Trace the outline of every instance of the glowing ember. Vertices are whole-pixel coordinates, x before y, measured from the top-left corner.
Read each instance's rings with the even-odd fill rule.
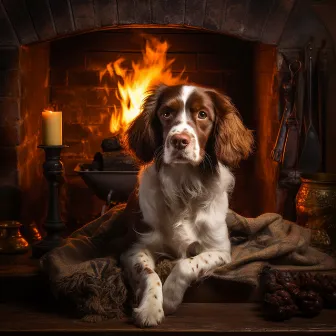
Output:
[[[114,62],[107,65],[106,69],[100,72],[100,81],[106,75],[118,78],[118,88],[116,92],[116,96],[121,105],[121,110],[114,106],[114,112],[111,117],[110,124],[110,131],[114,134],[123,132],[127,126],[140,112],[141,105],[146,93],[151,86],[159,83],[163,83],[167,85],[174,85],[187,82],[182,77],[184,70],[181,73],[174,75],[171,67],[175,59],[167,60],[167,50],[170,48],[167,42],[161,42],[157,39],[152,37],[146,40],[145,50],[142,52],[143,58],[137,63],[132,61],[132,71],[127,71],[127,68],[122,64],[126,59],[120,58]]]

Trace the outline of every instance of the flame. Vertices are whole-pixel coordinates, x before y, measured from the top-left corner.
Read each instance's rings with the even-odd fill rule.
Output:
[[[121,133],[126,130],[127,126],[140,114],[142,102],[151,86],[161,83],[168,85],[173,85],[185,83],[187,79],[182,79],[183,69],[179,74],[174,75],[171,67],[175,59],[167,60],[167,53],[169,46],[166,41],[162,42],[152,36],[146,39],[145,49],[142,52],[143,58],[138,62],[132,62],[132,71],[129,71],[124,64],[125,58],[120,58],[115,61],[108,64],[104,70],[100,72],[100,81],[106,75],[118,78],[116,96],[120,103],[121,108],[114,107],[114,112],[111,117],[110,122],[110,130],[112,134]],[[109,92],[105,86],[107,94]]]

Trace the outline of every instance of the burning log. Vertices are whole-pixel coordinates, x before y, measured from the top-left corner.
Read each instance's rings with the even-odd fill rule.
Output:
[[[109,138],[104,139],[101,144],[102,152],[97,152],[94,157],[92,164],[92,170],[107,171],[137,171],[138,169],[135,160],[123,150],[118,137],[114,136]]]
[[[119,138],[117,136],[113,136],[105,139],[103,139],[101,146],[103,152],[109,152],[120,151],[122,148],[120,144]]]

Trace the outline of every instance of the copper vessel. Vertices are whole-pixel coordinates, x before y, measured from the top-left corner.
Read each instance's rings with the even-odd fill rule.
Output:
[[[14,221],[2,221],[0,224],[0,254],[7,254],[26,253],[29,247],[27,241],[23,237],[20,232],[21,223]]]
[[[300,225],[311,229],[312,235],[312,244],[324,250],[336,251],[336,174],[320,173],[314,174],[305,174],[301,176],[301,185],[296,197],[296,203],[297,223]]]

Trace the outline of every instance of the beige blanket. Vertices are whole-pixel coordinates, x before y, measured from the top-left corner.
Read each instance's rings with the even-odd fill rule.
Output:
[[[120,318],[130,306],[130,292],[127,287],[127,281],[123,277],[118,262],[119,254],[129,247],[135,239],[133,227],[125,223],[130,223],[130,213],[134,214],[129,205],[122,204],[115,207],[99,218],[79,229],[66,239],[65,245],[52,251],[41,259],[41,269],[47,275],[54,293],[65,307],[69,307],[87,321],[98,321],[105,318]],[[245,218],[230,210],[227,219],[232,245],[232,262],[216,270],[213,276],[226,280],[231,280],[255,286],[259,286],[258,275],[262,268],[267,265],[272,265],[289,270],[330,270],[336,268],[335,260],[326,254],[310,246],[310,231],[291,222],[284,220],[279,214],[267,213],[255,218]],[[156,270],[164,282],[172,264],[164,260],[158,264]]]

